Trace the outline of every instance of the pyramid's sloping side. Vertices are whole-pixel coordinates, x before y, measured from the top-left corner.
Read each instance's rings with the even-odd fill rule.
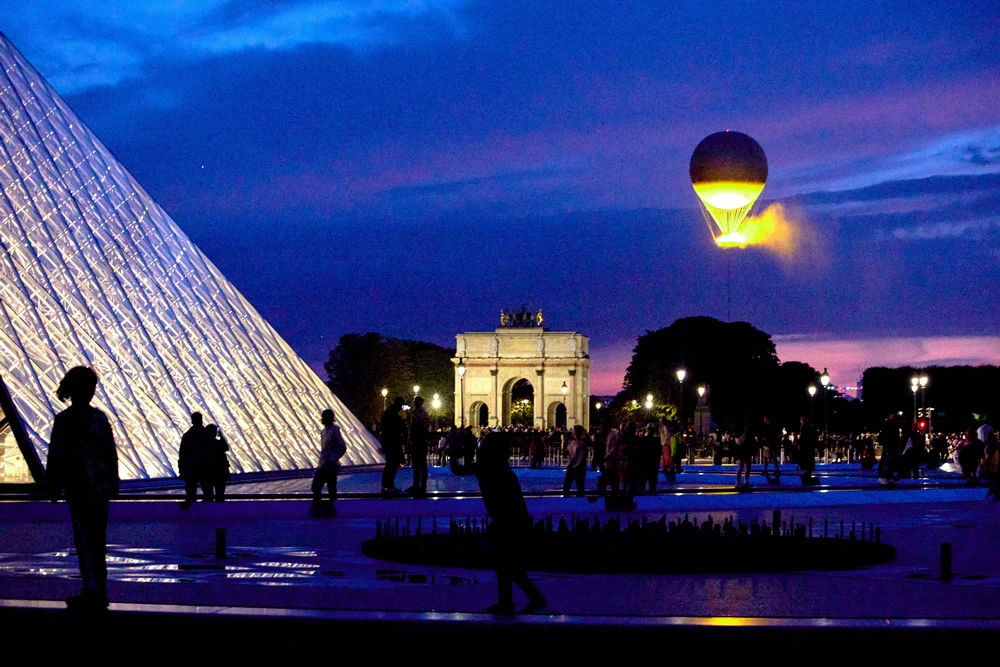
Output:
[[[232,449],[230,460],[237,472],[314,467],[318,455],[319,415],[323,408],[333,408],[348,440],[347,463],[375,463],[381,460],[374,438],[135,181],[4,36],[0,35],[0,290],[0,368],[33,445],[44,464],[53,415],[64,407],[55,398],[56,385],[69,366],[92,364],[101,378],[95,405],[107,412],[115,429],[123,478],[174,476],[179,442],[192,411],[201,411],[227,435]]]

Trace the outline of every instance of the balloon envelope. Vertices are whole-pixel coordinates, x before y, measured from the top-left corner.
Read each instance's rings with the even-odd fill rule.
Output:
[[[718,227],[711,232],[719,246],[745,245],[746,241],[739,232],[739,228],[764,188],[768,173],[767,158],[761,146],[751,137],[743,133],[734,131],[723,131],[706,136],[696,147],[690,162],[690,174],[693,187],[705,210]]]

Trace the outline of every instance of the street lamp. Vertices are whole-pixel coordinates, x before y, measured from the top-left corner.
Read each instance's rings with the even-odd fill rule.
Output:
[[[595,408],[596,410],[600,410],[602,407],[602,403],[600,402],[596,402],[595,404]]]
[[[383,399],[383,412],[385,411],[386,407],[387,398],[388,390],[387,388],[383,388],[380,393]]]
[[[683,383],[686,376],[686,369],[678,369],[676,372],[676,376],[679,382],[680,388],[679,408],[681,428],[683,433],[686,429],[686,422],[684,419],[684,409],[683,411],[684,404]]]
[[[419,393],[420,387],[419,385],[414,385],[413,387],[414,401]]]
[[[432,401],[432,408],[436,411],[441,407],[441,403],[440,398],[438,393],[434,393]]]
[[[814,397],[816,393],[817,389],[815,385],[809,385],[807,390],[810,397],[811,410],[810,417],[810,422],[815,422],[814,405]]]
[[[705,386],[700,386],[698,387],[697,388],[697,392],[700,398],[704,397],[706,390]]]
[[[919,384],[921,388],[921,414],[924,419],[927,419],[927,426],[928,424],[927,432],[930,433],[930,421],[928,417],[926,405],[926,389],[930,379],[925,375],[921,375],[919,379]]]
[[[820,378],[820,381],[824,389],[824,437],[828,436],[828,415],[827,400],[828,386],[830,382],[830,375],[825,367],[823,373]]]
[[[915,423],[917,420],[917,394],[919,387],[919,379],[917,376],[913,376],[910,381],[912,394],[913,394],[913,422]]]
[[[457,369],[460,379],[461,418],[460,423],[462,428],[464,429],[465,423],[464,398],[464,376],[466,372],[466,367],[461,359]]]
[[[560,390],[563,398],[562,399],[564,410],[565,415],[565,410],[566,398],[568,391],[568,387],[566,382],[564,381],[562,385]],[[566,424],[568,427],[568,417],[566,420]]]
[[[647,411],[647,423],[650,419],[650,412],[653,405],[653,398],[652,394],[647,394],[645,403],[645,407]]]

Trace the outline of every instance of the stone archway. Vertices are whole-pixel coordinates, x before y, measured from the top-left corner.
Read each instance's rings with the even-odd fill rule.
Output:
[[[568,422],[568,409],[564,402],[560,400],[551,402],[548,407],[547,412],[547,420],[548,426],[563,427],[570,428],[571,426]]]
[[[460,334],[456,337],[456,355],[452,360],[455,365],[455,406],[465,406],[464,424],[478,425],[480,405],[487,406],[490,427],[504,426],[511,423],[511,391],[518,383],[525,380],[531,385],[533,403],[531,412],[534,426],[541,429],[555,425],[554,403],[565,404],[567,428],[579,425],[589,428],[589,338],[575,332],[553,332],[538,326],[518,328],[506,325],[492,332],[475,332]],[[462,422],[461,408],[456,414],[456,423]],[[459,366],[464,368],[464,375],[459,373]]]
[[[469,419],[468,424],[476,428],[486,427],[490,425],[490,415],[489,406],[484,401],[474,401],[469,409]]]
[[[502,389],[500,425],[530,426],[534,425],[534,387],[528,378],[514,376],[505,381]]]

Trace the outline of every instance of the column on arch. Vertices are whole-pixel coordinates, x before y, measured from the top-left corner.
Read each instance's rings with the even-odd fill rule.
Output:
[[[491,426],[496,427],[500,425],[499,393],[498,380],[498,368],[490,369],[491,381],[491,391],[490,400],[491,404],[490,411],[491,413],[489,419]]]
[[[546,428],[546,412],[545,395],[544,376],[545,372],[544,368],[535,368],[536,375],[534,387],[534,424],[536,428],[541,429]]]

